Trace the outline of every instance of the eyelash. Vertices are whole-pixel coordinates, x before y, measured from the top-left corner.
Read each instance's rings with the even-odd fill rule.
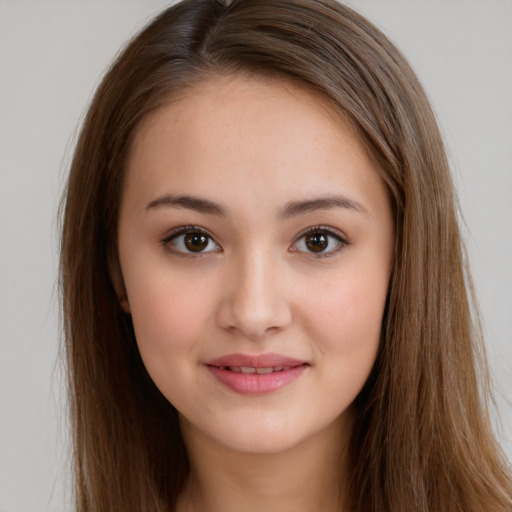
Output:
[[[199,226],[191,225],[174,228],[168,235],[163,238],[160,242],[166,249],[174,254],[185,257],[200,257],[213,252],[221,252],[222,249],[209,232]],[[301,252],[315,258],[323,258],[335,255],[350,244],[345,238],[331,228],[324,226],[315,226],[309,228],[300,234],[292,245],[290,252]],[[217,249],[205,251],[200,249],[198,252],[176,249],[170,243],[187,234],[204,236],[209,240],[206,247],[212,242],[216,245]],[[316,253],[313,251],[299,251],[294,247],[303,239],[309,235],[323,235],[331,239],[335,239],[338,244],[336,248],[325,251],[320,251]],[[332,243],[329,240],[327,247]]]
[[[334,255],[350,245],[350,243],[338,232],[326,226],[315,226],[307,229],[298,236],[292,247],[298,244],[299,241],[310,235],[326,235],[327,237],[335,239],[338,244],[336,248],[316,253],[312,251],[303,251],[304,253],[317,258],[326,258]],[[296,249],[291,252],[297,252],[297,249]]]
[[[186,226],[181,226],[170,231],[160,242],[166,249],[174,254],[185,257],[199,257],[212,252],[220,252],[219,250],[199,251],[195,252],[191,251],[180,250],[172,247],[171,243],[180,237],[188,234],[201,235],[205,237],[209,240],[208,245],[212,242],[220,249],[220,247],[210,233],[201,227],[193,225],[188,225]]]

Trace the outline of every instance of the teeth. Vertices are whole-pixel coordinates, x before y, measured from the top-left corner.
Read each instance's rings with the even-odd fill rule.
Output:
[[[275,370],[271,367],[267,367],[269,368],[256,368],[256,373],[259,374],[268,374],[273,372]]]
[[[223,366],[222,369],[225,370],[229,370],[237,373],[252,374],[261,374],[259,375],[269,374],[275,372],[285,371],[290,370],[291,367],[284,366],[270,367],[259,367],[257,368],[253,367]]]

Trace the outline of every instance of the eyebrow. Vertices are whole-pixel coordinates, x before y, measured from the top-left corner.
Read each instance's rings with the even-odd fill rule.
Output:
[[[350,209],[360,213],[368,213],[366,209],[358,202],[342,195],[333,195],[306,200],[288,202],[281,211],[279,217],[283,219],[288,219],[295,216],[335,208],[339,208]],[[145,209],[146,211],[163,208],[186,208],[204,214],[219,216],[226,216],[226,209],[219,204],[206,199],[195,196],[187,195],[178,195],[166,194],[148,203]]]
[[[221,216],[226,216],[226,211],[222,206],[206,199],[188,195],[169,195],[169,194],[160,197],[150,202],[146,207],[146,211],[162,208],[186,208],[200,213]]]
[[[287,203],[281,212],[280,217],[284,219],[303,214],[336,208],[350,209],[360,213],[368,214],[368,211],[361,204],[354,200],[342,195],[330,195],[330,196],[315,198],[310,200],[294,201]]]

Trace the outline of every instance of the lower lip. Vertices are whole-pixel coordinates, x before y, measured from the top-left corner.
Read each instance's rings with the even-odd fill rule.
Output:
[[[236,372],[213,366],[207,366],[211,373],[223,384],[237,393],[249,395],[258,395],[267,394],[281,389],[296,380],[304,371],[308,366],[304,364],[289,369],[267,374],[245,374],[241,372]]]

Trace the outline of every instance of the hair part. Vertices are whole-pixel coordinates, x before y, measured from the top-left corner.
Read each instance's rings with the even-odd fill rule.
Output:
[[[167,9],[130,42],[106,74],[88,110],[72,162],[65,199],[61,254],[62,303],[75,461],[77,512],[145,510],[171,511],[188,474],[188,462],[179,429],[177,412],[151,381],[138,352],[130,316],[119,305],[124,292],[117,254],[117,226],[125,166],[133,138],[142,119],[195,85],[214,76],[235,74],[291,81],[324,97],[352,126],[390,191],[396,219],[395,254],[380,349],[372,374],[356,401],[357,414],[350,450],[353,475],[350,484],[350,510],[366,511],[423,512],[438,510],[474,512],[511,510],[512,498],[510,470],[494,438],[487,413],[487,373],[480,331],[471,315],[472,296],[458,224],[455,196],[441,136],[428,100],[407,61],[379,30],[355,12],[333,0],[186,0]]]

